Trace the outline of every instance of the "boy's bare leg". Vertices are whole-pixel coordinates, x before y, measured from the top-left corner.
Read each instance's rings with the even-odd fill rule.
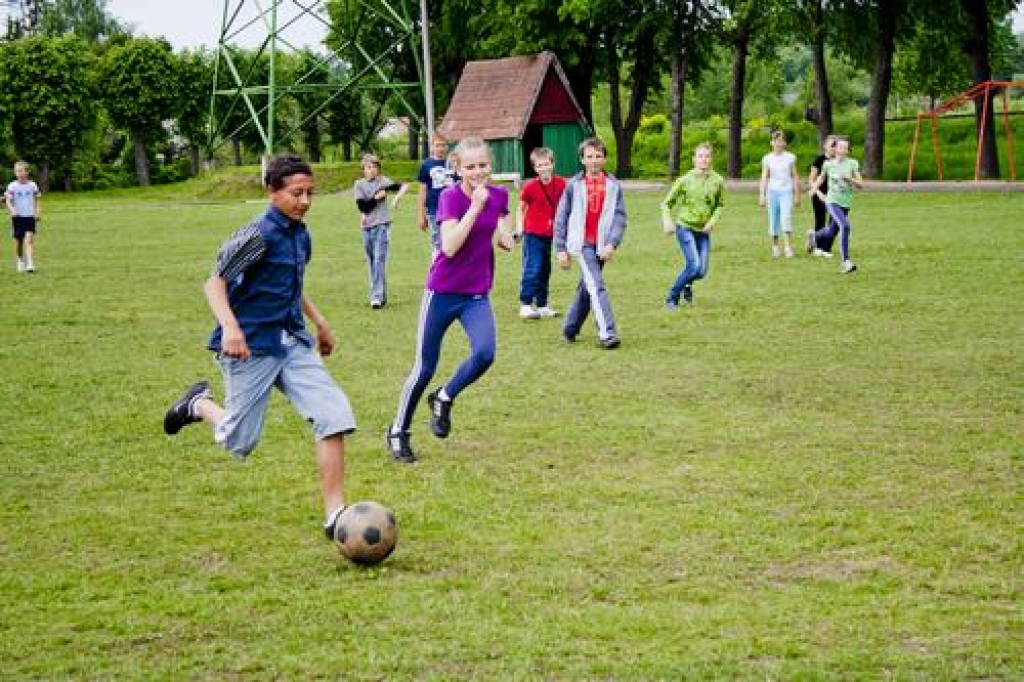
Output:
[[[195,415],[201,418],[213,427],[215,427],[222,421],[225,411],[222,407],[209,398],[203,398],[196,401],[194,408]]]
[[[325,512],[328,517],[333,512],[344,506],[344,479],[345,469],[344,446],[344,434],[335,434],[316,442],[316,453],[320,474],[320,480]]]
[[[33,255],[34,249],[34,235],[32,232],[28,232],[25,236],[23,246],[24,260],[27,266],[32,266],[34,263]]]

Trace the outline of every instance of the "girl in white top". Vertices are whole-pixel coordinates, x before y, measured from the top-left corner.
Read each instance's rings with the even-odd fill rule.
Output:
[[[782,239],[785,256],[790,259],[794,254],[791,243],[792,229],[792,212],[794,205],[799,207],[800,203],[799,180],[795,155],[786,150],[786,139],[784,131],[776,130],[771,135],[771,151],[762,158],[762,171],[759,192],[759,206],[768,207],[769,221],[769,233],[772,239],[772,253],[775,258],[780,257],[780,235]]]

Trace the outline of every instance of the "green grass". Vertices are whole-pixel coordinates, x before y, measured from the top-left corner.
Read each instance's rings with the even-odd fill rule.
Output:
[[[264,441],[249,462],[239,464],[217,449],[201,425],[170,439],[159,430],[164,408],[196,377],[217,375],[203,345],[212,323],[200,291],[219,242],[260,208],[243,202],[183,205],[132,196],[73,196],[50,202],[39,236],[37,275],[17,275],[8,260],[0,272],[5,299],[0,322],[0,666],[4,679],[394,680],[1020,680],[1024,675],[1021,597],[1021,453],[1024,448],[1024,243],[1022,194],[863,194],[855,200],[853,252],[861,270],[842,277],[835,262],[771,259],[754,194],[733,194],[715,241],[709,279],[696,285],[697,305],[672,316],[661,308],[664,292],[681,263],[676,247],[657,230],[658,193],[631,193],[628,240],[606,273],[624,344],[617,352],[599,350],[590,331],[574,347],[561,343],[557,321],[522,322],[516,317],[519,257],[500,257],[494,300],[499,330],[499,360],[457,403],[451,439],[434,440],[421,407],[413,430],[422,465],[398,467],[384,454],[382,436],[411,363],[417,312],[428,255],[425,237],[411,226],[414,201],[406,201],[393,232],[389,308],[377,313],[366,306],[366,272],[351,198],[322,195],[309,218],[316,245],[307,289],[333,323],[341,348],[327,363],[354,403],[362,431],[349,442],[348,499],[377,499],[394,508],[401,524],[398,550],[385,564],[367,571],[344,562],[321,537],[319,499],[309,429],[278,396],[272,401]],[[447,340],[438,379],[449,375],[467,348],[457,329]],[[555,271],[552,302],[564,310],[576,276]]]

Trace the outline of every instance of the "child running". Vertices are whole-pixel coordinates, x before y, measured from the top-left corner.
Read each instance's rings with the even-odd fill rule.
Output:
[[[469,340],[470,356],[459,366],[451,379],[426,397],[431,413],[431,430],[437,438],[446,438],[451,430],[451,410],[455,399],[486,372],[494,361],[496,350],[496,329],[490,294],[494,277],[494,242],[507,251],[513,250],[514,238],[507,225],[508,193],[505,188],[490,184],[492,158],[488,145],[479,137],[466,137],[456,147],[462,183],[442,191],[438,201],[437,218],[440,228],[440,247],[434,255],[421,305],[416,341],[416,360],[401,392],[394,420],[386,435],[387,447],[395,462],[412,464],[419,460],[411,446],[411,424],[417,404],[436,371],[443,339],[452,323],[459,320]]]
[[[824,240],[825,230],[829,220],[826,204],[817,193],[811,192],[811,198],[814,220],[814,227],[806,232],[806,249],[809,254],[820,257],[832,258],[833,239]],[[812,186],[822,174],[822,169],[825,162],[833,157],[836,144],[836,135],[827,135],[822,146],[822,152],[812,161],[808,178],[808,187]],[[828,185],[826,178],[820,188],[821,195],[827,195]]]
[[[841,136],[836,141],[835,156],[824,163],[821,174],[811,186],[810,192],[825,201],[831,220],[820,240],[831,244],[838,230],[840,235],[841,273],[849,274],[857,270],[857,265],[850,259],[849,242],[852,229],[848,215],[851,208],[854,188],[862,189],[864,185],[858,160],[849,157],[850,147],[849,140]],[[819,187],[827,180],[828,186],[828,194],[824,196]]]
[[[783,251],[786,258],[793,258],[792,237],[792,213],[794,206],[800,207],[799,180],[795,155],[786,150],[787,143],[784,131],[776,130],[771,135],[771,152],[764,155],[761,162],[762,170],[759,191],[759,206],[763,208],[767,206],[769,219],[769,233],[772,240],[772,255],[777,259],[780,255],[780,236],[782,240]]]
[[[694,168],[674,182],[661,205],[663,231],[667,237],[674,233],[685,260],[685,265],[670,288],[665,303],[667,311],[678,310],[681,295],[687,305],[693,302],[692,282],[706,277],[708,273],[712,231],[720,218],[724,204],[724,178],[712,169],[713,150],[710,143],[704,142],[696,147],[694,155]]]
[[[530,158],[537,177],[526,182],[521,191],[518,205],[516,234],[523,236],[523,266],[520,290],[520,318],[531,319],[556,317],[559,313],[548,306],[554,217],[566,184],[566,180],[554,173],[554,155],[551,149],[539,146],[531,152]]]
[[[12,236],[15,242],[16,268],[17,272],[35,273],[34,254],[34,238],[41,215],[40,190],[36,183],[29,178],[30,166],[26,161],[17,161],[14,166],[16,179],[7,186],[5,194],[5,203],[12,220]]]
[[[311,167],[296,156],[280,156],[269,162],[264,179],[271,206],[251,224],[236,231],[220,248],[214,270],[203,287],[208,304],[218,323],[207,346],[217,354],[226,390],[224,408],[213,401],[207,381],[196,382],[165,413],[163,428],[171,436],[190,424],[205,420],[212,428],[215,441],[238,459],[245,459],[256,447],[263,431],[265,416],[273,387],[282,391],[313,429],[325,514],[324,533],[333,541],[334,526],[344,508],[344,437],[357,428],[347,396],[327,372],[321,357],[332,353],[336,340],[321,312],[303,290],[304,273],[311,256],[311,241],[303,219],[312,202],[313,180]],[[304,314],[317,328],[315,339],[305,328]]]
[[[562,332],[566,342],[575,342],[589,314],[593,309],[599,344],[604,349],[618,349],[620,342],[602,270],[613,259],[622,241],[627,224],[627,216],[622,188],[618,180],[604,170],[607,152],[604,142],[597,137],[585,139],[579,146],[580,161],[585,168],[568,182],[555,216],[555,247],[560,268],[570,268],[570,255],[576,257],[579,263],[581,275],[573,301],[566,316]]]
[[[361,161],[363,177],[355,182],[353,191],[357,207],[361,214],[361,224],[364,249],[369,271],[369,306],[374,309],[383,308],[387,301],[386,274],[392,218],[391,213],[407,190],[407,185],[393,182],[390,178],[381,175],[381,167],[379,158],[372,154],[365,154]],[[386,198],[387,192],[396,192],[393,202],[389,205]]]

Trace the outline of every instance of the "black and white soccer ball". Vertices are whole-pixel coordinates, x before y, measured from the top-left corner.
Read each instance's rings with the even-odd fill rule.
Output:
[[[392,510],[374,501],[362,501],[348,507],[341,514],[335,525],[335,540],[342,555],[358,565],[369,566],[377,564],[385,560],[394,550],[397,540],[397,523]]]

